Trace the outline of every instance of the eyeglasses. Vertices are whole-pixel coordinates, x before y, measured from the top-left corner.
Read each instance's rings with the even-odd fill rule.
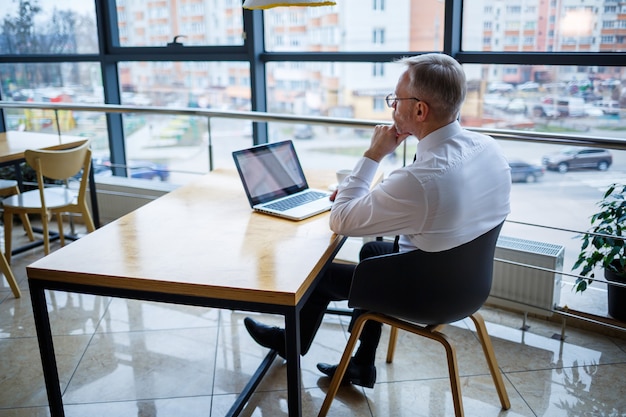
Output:
[[[386,105],[387,103],[388,107],[393,108],[399,100],[415,100],[419,102],[423,100],[413,97],[403,98],[399,98],[393,95],[394,94],[390,94],[385,97]]]

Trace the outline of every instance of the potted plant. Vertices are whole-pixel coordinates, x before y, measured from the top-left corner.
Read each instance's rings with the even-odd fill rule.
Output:
[[[626,283],[626,244],[624,240],[626,229],[626,201],[624,197],[626,190],[626,185],[613,183],[607,190],[597,205],[602,209],[591,217],[591,229],[582,235],[581,251],[572,269],[582,268],[574,287],[577,292],[583,292],[592,281],[595,276],[595,270],[599,267],[603,267],[605,279],[610,282]],[[608,284],[608,308],[610,316],[626,322],[626,288],[616,286]]]

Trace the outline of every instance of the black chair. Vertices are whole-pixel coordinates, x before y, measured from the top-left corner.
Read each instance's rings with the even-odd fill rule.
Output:
[[[440,330],[447,324],[469,317],[473,320],[503,409],[510,409],[510,403],[483,318],[477,311],[481,308],[488,296],[491,288],[495,246],[502,226],[501,224],[472,241],[458,247],[440,252],[415,251],[366,259],[359,263],[355,270],[349,300],[350,307],[366,310],[354,323],[351,334],[319,414],[320,417],[326,416],[342,380],[357,341],[366,321],[373,320],[390,325],[392,329],[387,358],[387,362],[392,362],[397,328],[438,341],[446,350],[454,409],[457,417],[463,416],[463,410],[459,376],[455,348]]]

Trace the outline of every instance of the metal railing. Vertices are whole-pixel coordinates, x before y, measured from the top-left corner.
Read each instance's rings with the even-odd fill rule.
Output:
[[[220,118],[260,122],[274,122],[312,124],[326,126],[355,128],[360,129],[372,128],[379,124],[388,124],[390,121],[317,116],[306,116],[263,112],[219,110],[192,108],[153,107],[127,105],[93,105],[69,103],[54,103],[12,102],[0,101],[0,108],[15,109],[36,109],[51,110],[55,111],[57,132],[61,134],[60,126],[58,120],[58,111],[63,110],[111,113],[136,113],[193,116],[203,117],[207,119],[208,124],[209,146],[211,146],[211,135],[210,120],[216,118]],[[618,150],[626,150],[626,141],[619,138],[582,135],[569,135],[558,133],[538,132],[470,127],[469,130],[486,134],[500,140],[523,141],[532,143],[555,144],[565,144],[583,146],[600,147]]]

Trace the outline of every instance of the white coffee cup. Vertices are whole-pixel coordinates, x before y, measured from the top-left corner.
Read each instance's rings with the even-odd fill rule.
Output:
[[[350,169],[340,169],[336,171],[336,176],[338,184],[341,184],[352,172],[352,170]]]

